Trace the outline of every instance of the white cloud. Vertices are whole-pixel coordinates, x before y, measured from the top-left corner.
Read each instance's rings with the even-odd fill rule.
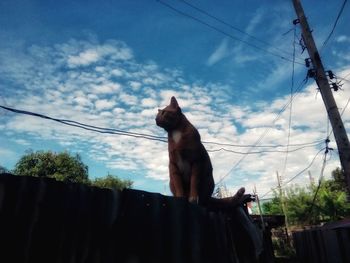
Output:
[[[263,17],[264,12],[263,8],[259,8],[254,14],[252,18],[247,26],[245,30],[245,32],[252,34],[256,27],[260,25]]]
[[[92,106],[92,102],[89,99],[85,97],[75,97],[74,100],[78,105],[85,106]]]
[[[100,100],[98,100],[95,102],[95,106],[97,110],[104,110],[113,108],[116,103],[115,102],[115,101],[104,99]]]
[[[119,83],[115,83],[116,82],[112,83],[106,83],[98,85],[93,85],[91,91],[95,93],[96,94],[114,94],[121,89],[121,85]]]
[[[52,47],[48,53],[43,49],[36,49],[36,55],[30,54],[20,58],[24,61],[22,69],[18,63],[19,59],[13,53],[9,63],[0,64],[0,72],[6,72],[7,78],[24,86],[25,91],[21,92],[11,89],[5,90],[9,95],[6,101],[8,105],[21,105],[21,109],[42,113],[53,117],[70,119],[93,125],[161,136],[166,136],[166,132],[155,124],[154,119],[158,109],[169,104],[171,96],[176,96],[186,116],[199,129],[203,141],[208,141],[241,145],[253,145],[263,135],[262,145],[283,145],[287,144],[288,124],[288,110],[279,119],[274,126],[272,122],[278,112],[289,100],[289,96],[284,96],[261,103],[238,105],[232,105],[229,91],[238,87],[226,87],[216,83],[203,84],[198,81],[191,83],[177,71],[163,70],[152,63],[143,65],[135,61],[129,48],[114,42],[107,42],[103,45],[72,40],[68,43]],[[82,151],[92,159],[102,163],[109,168],[124,169],[129,171],[142,170],[146,180],[168,181],[168,156],[166,143],[116,135],[99,134],[32,117],[17,115],[6,115],[0,126],[0,130],[9,133],[26,135],[26,141],[30,142],[31,138],[55,141],[74,152]],[[276,151],[285,151],[286,147],[267,149],[272,152],[248,155],[238,154],[249,152],[249,147],[224,147],[236,153],[220,150],[223,146],[205,144],[207,150],[218,150],[210,153],[216,181],[225,176],[225,183],[234,190],[243,185],[250,191],[255,183],[258,184],[258,191],[263,193],[275,185],[275,171],[282,172],[285,153]],[[294,144],[309,142],[325,138],[326,124],[326,116],[321,97],[315,99],[316,89],[315,85],[308,85],[294,99],[290,142]],[[322,145],[305,148],[289,154],[287,168],[283,176],[287,180],[308,165]],[[290,77],[290,69],[281,64],[257,89],[264,90]],[[343,90],[335,94],[339,109],[344,107],[350,95],[349,83],[344,83]],[[75,56],[76,66],[64,72],[60,70],[61,66],[67,64],[70,56]],[[310,170],[316,176],[320,170],[321,153]],[[36,62],[39,50],[51,58],[41,62],[40,67]],[[327,167],[327,171],[340,164],[334,154]],[[82,63],[99,64],[101,61],[101,65],[85,69]],[[350,110],[346,110],[343,116],[345,121],[350,119]],[[49,54],[60,54],[62,61],[53,59]],[[143,86],[145,76],[152,76],[147,85]],[[339,76],[346,76],[350,70],[337,72]],[[253,148],[254,153],[267,148]],[[120,59],[115,61],[114,56],[119,52]],[[0,151],[0,155],[9,158],[7,154]],[[234,166],[245,156],[239,166]],[[298,147],[290,147],[291,151]],[[228,173],[234,167],[233,172]]]
[[[211,66],[215,64],[226,57],[230,55],[231,53],[228,47],[228,40],[226,39],[225,38],[210,56],[207,61],[206,64],[209,66]]]
[[[111,72],[111,74],[117,77],[119,77],[123,76],[124,73],[123,70],[119,69],[113,69]]]
[[[97,52],[96,50],[87,50],[82,52],[76,56],[69,56],[67,61],[70,66],[78,66],[80,65],[85,66],[90,64],[99,60],[100,56]]]
[[[28,141],[24,139],[15,139],[14,141],[18,144],[26,146],[28,146],[32,144]]]
[[[0,151],[0,157],[1,157],[0,159],[3,160],[13,158],[16,156],[16,153],[13,151],[9,149],[1,148]]]
[[[129,105],[136,105],[138,102],[138,98],[136,96],[123,92],[119,94],[119,98],[118,99],[122,101],[124,104]]]
[[[153,107],[157,106],[157,101],[153,99],[149,98],[145,98],[141,100],[141,105],[144,107]]]
[[[340,35],[342,36],[338,36],[335,40],[336,42],[341,43],[349,43],[350,41],[350,37],[345,35]]]
[[[87,47],[85,50],[81,51],[77,54],[68,55],[67,64],[71,67],[83,66],[87,66],[100,60],[108,56],[115,60],[130,60],[133,56],[132,52],[124,43],[116,41],[107,41],[106,43],[92,47],[87,43],[83,43],[81,44]],[[67,49],[64,51],[71,53],[75,49]]]

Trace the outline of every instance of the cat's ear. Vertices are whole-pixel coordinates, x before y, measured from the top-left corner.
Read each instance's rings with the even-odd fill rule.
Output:
[[[175,97],[173,96],[171,99],[170,105],[179,112],[181,112],[181,108],[179,106],[177,101]]]
[[[172,95],[170,105],[175,108],[178,108],[179,106],[177,101],[175,97],[173,96]]]

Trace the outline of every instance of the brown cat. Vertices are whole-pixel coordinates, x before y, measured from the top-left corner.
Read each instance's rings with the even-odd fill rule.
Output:
[[[170,189],[175,197],[185,197],[191,202],[207,206],[222,207],[230,207],[238,204],[243,197],[245,189],[241,187],[234,197],[219,199],[211,198],[214,188],[214,181],[212,171],[213,170],[209,156],[201,141],[200,135],[195,127],[190,123],[182,112],[175,97],[172,97],[170,104],[162,110],[158,110],[156,118],[156,124],[165,129],[168,133],[169,170],[170,180]]]

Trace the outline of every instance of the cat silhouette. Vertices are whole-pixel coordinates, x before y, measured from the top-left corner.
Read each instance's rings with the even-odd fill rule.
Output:
[[[243,199],[245,190],[242,186],[233,197],[219,199],[211,197],[215,186],[213,175],[213,169],[210,158],[207,151],[201,141],[200,135],[198,131],[188,120],[183,113],[175,97],[172,97],[169,105],[163,109],[159,109],[155,120],[157,125],[165,130],[168,134],[169,171],[170,183],[170,190],[175,197],[180,197],[187,198],[189,202],[195,203],[216,208],[226,208],[238,205]]]

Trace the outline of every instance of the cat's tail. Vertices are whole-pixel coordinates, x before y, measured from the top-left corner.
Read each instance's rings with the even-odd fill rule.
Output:
[[[231,197],[221,198],[213,198],[213,197],[209,199],[208,206],[211,209],[215,210],[219,209],[221,210],[230,209],[238,206],[244,202],[247,198],[247,195],[243,194],[245,193],[245,188],[243,187],[241,187],[236,193],[235,195]]]

